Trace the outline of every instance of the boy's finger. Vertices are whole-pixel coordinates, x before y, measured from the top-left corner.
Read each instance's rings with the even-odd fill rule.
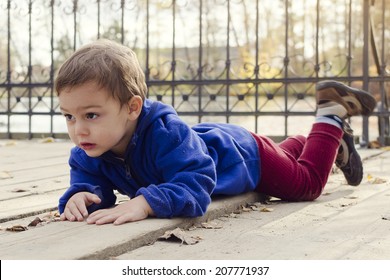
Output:
[[[80,221],[84,220],[88,215],[88,213],[85,202],[83,201],[77,201],[76,203],[75,201],[75,205],[77,209],[77,210],[75,209],[79,215],[77,215],[77,219]]]
[[[83,204],[82,202],[80,207],[80,203],[76,202],[71,202],[73,203],[67,203],[70,205],[67,205],[65,212],[67,217],[69,216],[70,218],[71,219],[67,218],[71,221],[75,221],[75,220],[79,221],[83,221],[84,218],[83,217],[82,213],[79,208],[81,207],[81,209]],[[66,211],[67,209],[68,211],[67,213]]]
[[[69,209],[70,208],[65,208],[64,213],[61,215],[64,215],[65,220],[74,221],[75,219],[74,215],[73,215]]]
[[[86,201],[87,199],[86,203],[88,203],[88,206],[93,203],[98,204],[102,201],[101,200],[96,194],[95,194],[90,193],[86,194]]]

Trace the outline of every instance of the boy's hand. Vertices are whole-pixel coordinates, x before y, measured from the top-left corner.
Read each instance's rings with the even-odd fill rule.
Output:
[[[99,225],[103,224],[112,223],[115,225],[119,225],[128,222],[132,222],[141,220],[145,219],[149,216],[154,215],[153,211],[145,199],[142,195],[134,198],[113,208],[99,210],[93,213],[88,217],[87,222],[90,224],[95,224]]]
[[[87,207],[94,203],[98,204],[102,201],[98,196],[89,192],[78,192],[71,197],[68,201],[63,212],[60,217],[61,220],[78,221],[82,221],[88,217]]]

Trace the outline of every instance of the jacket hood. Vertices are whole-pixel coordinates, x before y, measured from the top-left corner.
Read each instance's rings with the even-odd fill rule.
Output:
[[[145,99],[141,113],[139,117],[137,128],[135,134],[139,134],[140,133],[156,120],[161,118],[165,115],[172,114],[177,115],[177,113],[172,106],[162,103],[158,101],[153,101],[149,99]]]
[[[131,149],[137,145],[137,141],[141,138],[145,132],[149,127],[151,125],[157,120],[162,118],[166,115],[172,114],[177,115],[177,113],[172,106],[163,103],[158,101],[153,101],[149,99],[145,99],[140,116],[139,115],[137,126],[135,131],[127,147],[125,158],[128,158]],[[112,160],[116,161],[115,156],[110,150],[101,156],[101,158],[107,160],[112,161]]]

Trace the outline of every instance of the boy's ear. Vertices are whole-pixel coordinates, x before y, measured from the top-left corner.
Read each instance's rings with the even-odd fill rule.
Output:
[[[141,97],[139,96],[133,96],[129,101],[127,105],[128,109],[129,118],[133,120],[137,119],[140,114],[142,109],[143,101]]]

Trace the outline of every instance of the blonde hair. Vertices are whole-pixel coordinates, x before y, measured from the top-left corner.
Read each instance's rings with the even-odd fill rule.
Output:
[[[140,66],[135,53],[129,48],[109,40],[102,39],[83,46],[75,52],[63,63],[58,72],[55,83],[55,89],[58,94],[65,88],[80,85],[89,82],[95,82],[100,86],[111,92],[112,96],[120,102],[121,106],[125,104],[134,96],[141,96],[143,100],[146,98],[147,87],[145,81],[145,76]]]

